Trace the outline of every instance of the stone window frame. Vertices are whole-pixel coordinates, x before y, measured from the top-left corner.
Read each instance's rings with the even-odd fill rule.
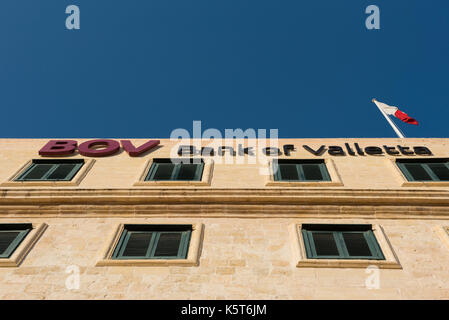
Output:
[[[296,267],[313,268],[366,268],[369,266],[375,266],[381,269],[402,269],[400,262],[389,241],[383,228],[378,224],[372,224],[372,230],[386,260],[362,259],[313,259],[307,258],[306,250],[304,240],[302,233],[302,224],[319,224],[323,222],[321,221],[306,222],[289,224],[289,234]],[[348,223],[340,222],[337,224],[355,224],[353,221]]]
[[[415,158],[408,157],[404,158],[390,158],[388,162],[389,162],[391,167],[392,167],[395,174],[397,180],[401,185],[401,187],[445,187],[449,186],[449,181],[409,181],[397,164],[397,160],[414,160],[418,158],[414,157]],[[428,159],[436,160],[439,159],[447,159],[447,157],[419,157],[419,159],[424,161]]]
[[[89,159],[81,157],[72,157],[69,159],[79,159],[84,160],[84,164],[70,181],[15,181],[18,177],[24,173],[32,164],[34,160],[67,160],[62,158],[34,158],[29,160],[25,163],[11,176],[4,182],[0,184],[1,187],[35,187],[33,186],[52,187],[78,186],[84,178],[95,163],[95,159]]]
[[[116,226],[114,232],[107,242],[100,260],[96,262],[96,266],[199,266],[200,253],[203,240],[204,226],[202,223],[182,222],[173,223],[173,222],[159,221],[156,223],[145,223],[143,224],[166,225],[192,225],[192,230],[186,259],[128,259],[124,260],[112,258],[113,254],[123,232],[126,223],[121,223]]]
[[[14,251],[9,258],[4,258],[0,259],[0,267],[19,267],[20,265],[47,228],[49,226],[45,223],[31,223],[32,228],[19,245]],[[23,223],[29,223],[28,221]]]
[[[273,159],[268,160],[268,169],[269,175],[266,176],[265,186],[288,187],[322,187],[343,186],[343,184],[340,175],[337,170],[333,159],[327,158],[314,158],[313,160],[323,160],[330,177],[330,181],[274,181],[273,164]],[[294,158],[294,160],[310,160],[312,159],[306,158]],[[285,158],[280,158],[281,160]]]
[[[435,226],[434,229],[436,233],[437,233],[441,240],[447,247],[449,250],[449,226]]]
[[[209,158],[195,158],[198,159],[202,159],[204,166],[202,176],[200,181],[182,181],[172,180],[146,181],[145,179],[149,172],[154,161],[154,158],[150,158],[152,159],[147,160],[142,170],[133,186],[145,187],[168,186],[210,186],[212,178],[214,165],[214,161]],[[189,159],[194,159],[193,157]]]

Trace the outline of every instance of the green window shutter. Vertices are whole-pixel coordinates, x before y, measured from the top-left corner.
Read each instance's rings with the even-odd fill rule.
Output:
[[[160,259],[174,259],[172,258],[185,259],[187,256],[187,251],[188,245],[190,238],[190,231],[174,231],[170,232],[158,232],[156,243],[150,256],[151,258]]]
[[[20,244],[32,228],[30,224],[8,224],[4,225],[0,225],[0,258],[9,258],[15,250]]]
[[[184,180],[197,181],[201,180],[203,169],[204,164],[203,163],[195,164],[185,164],[181,163],[176,165],[177,167],[177,173],[175,179],[176,180]]]
[[[323,177],[320,168],[319,164],[302,164],[301,167],[304,179],[304,180],[309,181],[314,180],[319,181],[323,180]]]
[[[285,164],[281,163],[280,165],[279,163],[279,172],[280,180],[283,181],[299,181],[300,179],[300,174],[298,171],[298,166],[295,164]]]
[[[403,162],[401,162],[397,161],[397,165],[408,181],[415,181],[414,177],[411,174],[406,167]]]
[[[273,160],[272,163],[273,176],[275,181],[281,181],[282,179],[280,170],[280,166],[278,162],[278,160]]]
[[[379,244],[372,230],[370,230],[366,232],[365,231],[364,235],[372,254],[373,258],[374,259],[381,260],[385,260],[385,258],[383,254]]]
[[[8,249],[16,238],[17,238],[20,233],[19,231],[0,231],[0,257],[8,257],[9,255]]]
[[[183,226],[143,225],[136,225],[138,226],[128,225],[124,230],[113,254],[112,259],[185,259],[187,255],[191,231],[191,226]],[[136,228],[139,230],[134,230]]]
[[[173,163],[168,159],[155,159],[152,165],[146,178],[147,181],[168,180],[191,181],[199,181],[201,180],[204,167],[204,162],[198,163]]]
[[[120,255],[124,257],[133,258],[144,257],[148,255],[149,248],[151,243],[153,239],[154,233],[152,232],[127,232],[125,240],[126,245],[124,245],[120,253]]]
[[[274,180],[277,181],[331,181],[330,176],[328,172],[325,164],[323,160],[301,160],[279,159],[273,162],[273,166]]]
[[[312,248],[314,245],[311,238],[311,232],[305,229],[302,229],[301,232],[302,232],[304,244],[306,251],[307,258],[314,258],[316,255],[315,251],[313,252],[312,253]]]
[[[313,245],[313,251],[316,256],[325,257],[337,257],[341,255],[340,251],[337,245],[336,236],[334,232],[322,232],[316,231],[312,233]]]
[[[307,181],[330,181],[330,177],[326,167],[324,163],[315,163],[311,164],[303,164],[299,165],[300,167],[302,180]]]
[[[156,257],[169,257],[178,256],[179,247],[181,240],[182,235],[181,232],[161,232],[157,234],[157,243],[154,247],[151,256]]]
[[[34,160],[33,161],[29,168],[26,169],[24,173],[19,176],[16,180],[19,181],[70,181],[84,164],[84,160],[75,160]]]
[[[400,163],[400,166],[409,181],[429,181],[433,180],[431,176],[424,166],[422,164],[416,163]]]
[[[175,168],[175,164],[169,163],[153,163],[149,173],[147,181],[148,180],[173,180]]]
[[[349,256],[373,256],[367,242],[365,236],[363,232],[343,232],[339,234],[342,236],[341,242],[342,240],[346,249],[346,254]]]
[[[56,165],[55,169],[48,175],[47,179],[50,180],[70,181],[82,166],[82,163],[70,164],[65,164],[64,163]]]
[[[322,177],[322,180],[325,181],[331,181],[330,175],[325,164],[326,163],[320,163],[319,165]]]
[[[50,171],[54,169],[54,165],[50,164],[32,164],[28,170],[18,179],[21,180],[27,181],[34,180],[43,180],[44,176]]]
[[[429,169],[433,174],[438,181],[449,181],[449,164],[447,163],[428,163],[427,165]]]
[[[307,257],[315,259],[370,259],[383,260],[385,259],[379,246],[372,230],[367,230],[366,226],[359,231],[348,231],[352,227],[349,225],[337,225],[329,226],[327,225],[320,231],[320,225],[314,225],[312,230],[302,230]],[[360,229],[360,226],[354,226],[354,229]]]

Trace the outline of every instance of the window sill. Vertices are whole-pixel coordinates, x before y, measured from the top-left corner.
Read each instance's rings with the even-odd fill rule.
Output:
[[[403,182],[401,186],[404,187],[448,187],[449,185],[449,181],[406,181],[408,182]]]
[[[184,224],[192,224],[192,231],[188,251],[188,255],[186,259],[112,259],[112,256],[122,233],[124,229],[124,224],[118,225],[107,245],[104,251],[103,258],[96,263],[96,266],[198,266],[203,236],[203,224],[201,223],[194,224],[188,223],[181,223]],[[161,224],[181,224],[179,223],[166,223],[162,222]]]
[[[92,167],[96,159],[72,158],[75,159],[84,159],[85,163],[79,170],[76,174],[71,181],[14,181],[18,177],[31,165],[33,160],[30,160],[23,165],[17,172],[6,181],[0,184],[0,187],[32,187],[36,186],[49,187],[57,187],[74,186],[78,186],[81,182],[88,172]]]
[[[138,187],[146,186],[150,187],[151,186],[157,187],[158,186],[208,186],[211,184],[207,181],[140,181],[135,183],[134,182],[133,186],[140,186]]]
[[[340,182],[330,181],[319,181],[315,182],[307,181],[296,181],[292,182],[288,181],[269,181],[267,182],[266,182],[265,186],[286,187],[322,187],[339,186],[343,186],[344,185]]]
[[[301,232],[302,224],[298,224],[294,223],[289,226],[289,233],[295,260],[296,267],[317,268],[317,267],[326,268],[365,268],[372,265],[382,269],[403,269],[387,238],[383,230],[380,225],[373,225],[372,229],[378,243],[385,257],[385,260],[361,259],[311,259],[307,258],[306,251],[304,243],[304,239]]]
[[[32,224],[33,229],[27,235],[9,258],[4,259],[0,259],[0,267],[18,267],[35,244],[49,225],[42,223],[40,224]]]
[[[362,260],[352,259],[306,259],[298,261],[296,265],[297,267],[324,268],[365,268],[369,266],[376,266],[382,269],[403,269],[399,263],[393,261],[377,260],[371,260],[367,259]]]
[[[194,260],[184,259],[121,259],[123,260],[117,259],[104,259],[97,262],[96,266],[198,266],[198,261]]]

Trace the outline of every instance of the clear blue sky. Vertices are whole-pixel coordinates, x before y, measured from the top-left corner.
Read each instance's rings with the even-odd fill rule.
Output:
[[[0,138],[94,137],[165,138],[176,128],[192,129],[192,120],[201,120],[203,128],[279,129],[279,137],[395,137],[394,133],[371,101],[373,97],[400,108],[421,123],[417,126],[398,123],[408,137],[449,137],[449,0],[372,0],[368,1],[324,0],[145,0],[2,0],[0,8],[0,104],[2,112],[0,120]],[[81,13],[81,30],[65,29],[65,7],[71,4],[79,5]],[[365,8],[371,4],[379,5],[381,13],[381,30],[365,29]]]

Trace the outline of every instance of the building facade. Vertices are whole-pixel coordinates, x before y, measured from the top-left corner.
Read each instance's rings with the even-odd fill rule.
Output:
[[[449,299],[449,139],[352,139],[281,139],[277,141],[249,140],[191,141],[187,144],[169,140],[121,139],[102,140],[82,139],[60,140],[30,139],[1,139],[0,147],[0,299]]]

